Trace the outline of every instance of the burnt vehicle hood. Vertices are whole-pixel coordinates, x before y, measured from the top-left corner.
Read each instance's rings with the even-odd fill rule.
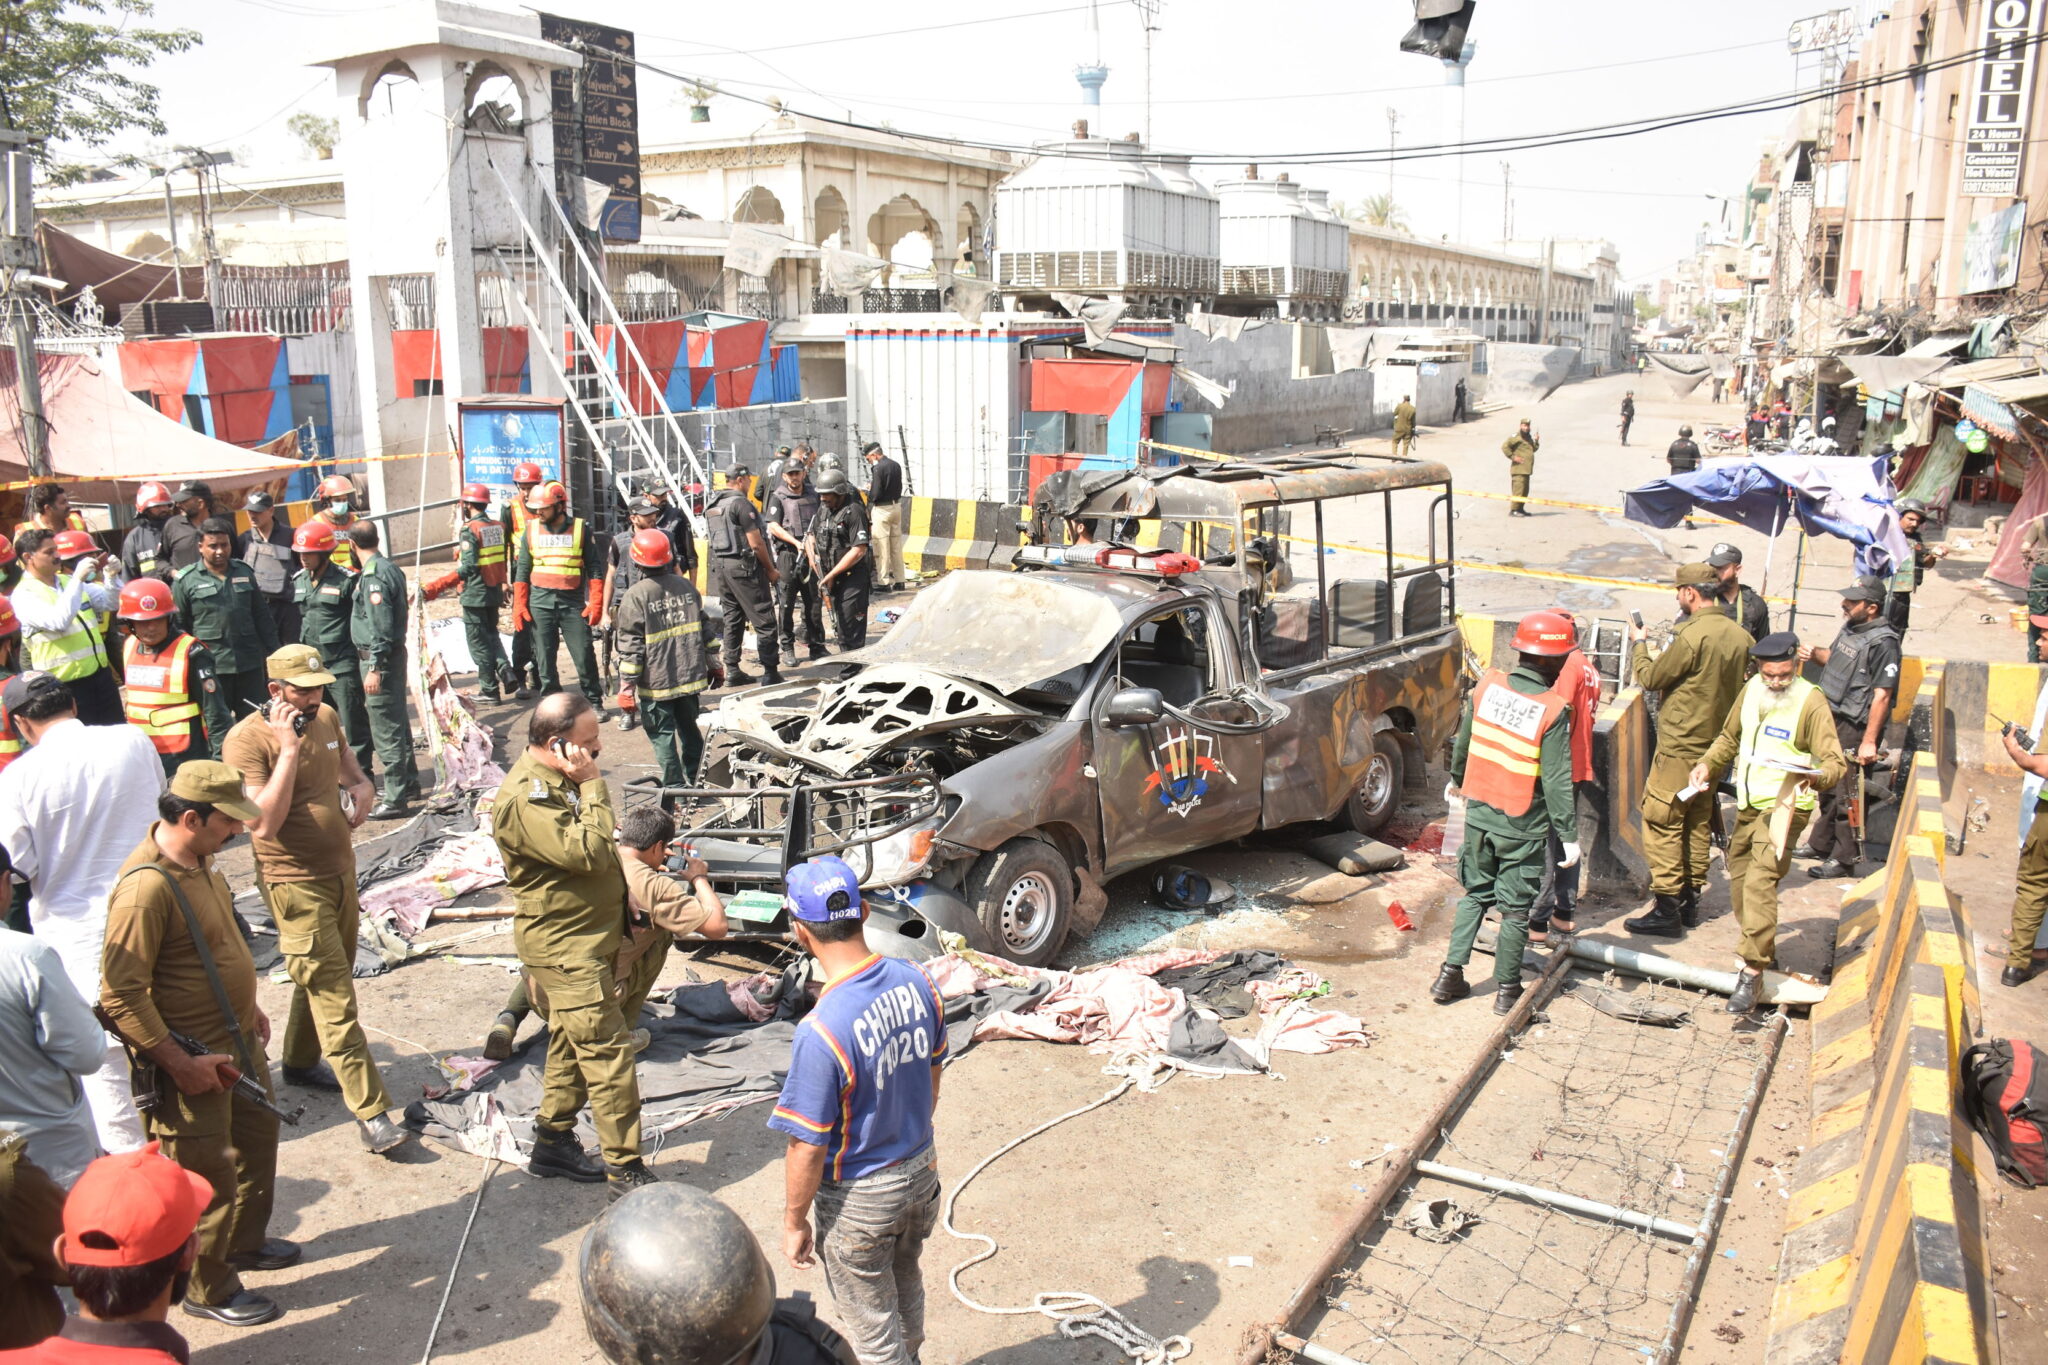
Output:
[[[956,570],[919,594],[881,640],[834,662],[901,665],[975,683],[1001,694],[1013,693],[1070,670],[1090,666],[1116,638],[1123,622],[1119,594],[1093,590],[1055,575]]]
[[[777,755],[843,778],[875,754],[926,737],[966,728],[1043,726],[1047,717],[975,682],[908,664],[889,663],[870,666],[834,683],[794,682],[754,690],[725,700],[711,718],[709,739],[723,732],[769,745]]]

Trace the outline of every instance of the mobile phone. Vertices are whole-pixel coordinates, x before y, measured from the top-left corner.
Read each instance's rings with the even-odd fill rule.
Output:
[[[549,740],[549,748],[558,756],[567,759],[566,743],[561,737]]]
[[[1640,610],[1631,610],[1630,617],[1633,626],[1638,629],[1643,629],[1645,624],[1644,619]]]
[[[309,716],[305,711],[293,708],[292,722],[295,733],[303,735],[309,722]],[[276,698],[263,703],[263,714],[266,720],[270,719],[273,715],[273,708],[280,704]]]

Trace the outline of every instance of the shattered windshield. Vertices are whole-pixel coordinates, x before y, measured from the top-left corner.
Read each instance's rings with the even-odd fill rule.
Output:
[[[982,571],[955,571],[917,596],[882,640],[843,659],[867,663],[908,663],[981,683],[1006,694],[1092,663],[1117,636],[1121,625],[1118,607],[1105,597],[1040,575]]]

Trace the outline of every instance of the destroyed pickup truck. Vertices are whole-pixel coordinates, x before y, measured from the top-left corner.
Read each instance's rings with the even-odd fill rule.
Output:
[[[917,597],[882,641],[833,662],[848,667],[836,680],[787,682],[730,697],[706,718],[706,781],[723,788],[787,789],[918,775],[938,785],[926,817],[841,851],[871,890],[895,888],[923,919],[1022,965],[1048,964],[1071,932],[1092,931],[1107,906],[1102,884],[1124,872],[1266,829],[1334,818],[1365,834],[1381,829],[1432,758],[1442,761],[1458,718],[1462,645],[1455,618],[1450,475],[1442,464],[1351,455],[1310,455],[1086,475],[1065,486],[1068,501],[1039,524],[1114,533],[1102,543],[1025,545],[1011,570],[956,570]],[[1396,527],[1427,546],[1426,554],[1393,549]]]

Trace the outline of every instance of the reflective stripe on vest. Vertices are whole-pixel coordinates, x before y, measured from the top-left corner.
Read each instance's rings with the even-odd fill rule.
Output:
[[[1810,681],[1796,677],[1782,693],[1771,692],[1760,676],[1750,679],[1741,696],[1741,747],[1736,766],[1738,807],[1763,809],[1775,804],[1790,773],[1770,765],[1770,760],[1802,767],[1813,766],[1813,756],[1795,746],[1798,722],[1807,697],[1817,689]],[[1817,795],[1809,786],[1796,793],[1793,804],[1797,810],[1810,811],[1817,806]]]
[[[491,586],[501,586],[507,578],[508,547],[502,524],[483,518],[479,518],[469,522],[466,528],[477,543],[476,561],[484,584]]]
[[[40,630],[25,630],[30,668],[46,671],[65,682],[82,679],[100,670],[108,662],[101,633],[93,621],[94,609],[83,606],[73,619],[73,628],[56,636]],[[60,575],[55,588],[49,588],[32,578],[25,578],[14,588],[16,600],[26,591],[54,606],[69,578]]]
[[[336,523],[323,512],[316,516],[334,528],[336,537],[336,546],[329,556],[334,564],[353,570],[356,566],[355,561],[355,551],[353,543],[346,535],[346,526],[353,524],[354,518],[348,523]]]
[[[153,654],[144,662],[140,643],[131,635],[124,648],[125,695],[124,710],[128,721],[143,731],[160,753],[182,753],[191,745],[191,723],[202,711],[189,686],[189,654],[194,642],[191,635],[180,632],[166,653]]]
[[[1479,800],[1513,817],[1529,811],[1541,770],[1541,742],[1544,734],[1566,708],[1566,701],[1550,691],[1529,696],[1516,691],[1500,671],[1488,671],[1473,695],[1472,723],[1463,788],[1466,798]]]
[[[533,586],[559,590],[580,590],[583,586],[583,548],[584,522],[580,518],[572,520],[570,530],[560,533],[550,533],[538,519],[530,521],[527,528],[528,548],[531,559],[530,579]]]

